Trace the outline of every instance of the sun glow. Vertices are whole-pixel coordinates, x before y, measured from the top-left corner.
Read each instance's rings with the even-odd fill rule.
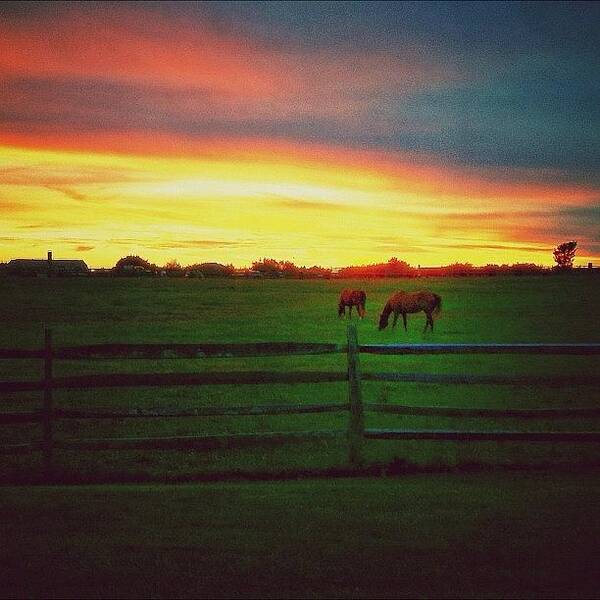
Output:
[[[456,170],[428,167],[401,160],[392,165],[388,158],[367,156],[361,165],[355,156],[332,153],[328,156],[260,151],[230,156],[149,156],[77,151],[53,151],[1,147],[0,199],[5,231],[0,241],[0,258],[5,260],[17,256],[42,256],[50,246],[56,255],[71,256],[79,252],[92,266],[109,266],[126,253],[141,254],[160,264],[174,257],[185,263],[209,260],[245,265],[264,255],[329,266],[383,260],[393,255],[413,263],[436,264],[468,260],[473,263],[531,261],[533,257],[541,263],[550,264],[549,239],[532,240],[525,248],[520,240],[511,238],[511,215],[517,209],[520,227],[538,218],[539,206],[549,200],[544,188],[489,181],[481,176],[462,185]],[[474,208],[485,206],[499,217],[509,201],[511,206],[504,220],[486,220]],[[588,193],[585,189],[573,189],[580,203]]]

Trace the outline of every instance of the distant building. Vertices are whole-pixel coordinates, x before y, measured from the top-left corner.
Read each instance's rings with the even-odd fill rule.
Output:
[[[48,252],[48,256],[47,260],[33,259],[14,259],[8,262],[6,266],[6,272],[9,274],[27,276],[74,276],[87,275],[91,272],[84,260],[53,260],[52,256],[52,252]]]

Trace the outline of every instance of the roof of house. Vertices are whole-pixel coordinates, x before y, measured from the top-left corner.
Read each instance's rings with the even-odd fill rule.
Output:
[[[8,262],[8,268],[21,268],[33,270],[47,270],[49,264],[47,260],[39,259],[14,259]],[[51,260],[52,268],[58,270],[89,270],[87,264],[82,260]]]

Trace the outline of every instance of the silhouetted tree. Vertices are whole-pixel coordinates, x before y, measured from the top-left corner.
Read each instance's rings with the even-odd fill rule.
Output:
[[[213,262],[203,263],[190,265],[186,267],[186,271],[189,277],[229,277],[233,275],[235,271],[234,265],[226,265]]]
[[[510,274],[519,276],[522,275],[533,275],[540,274],[544,272],[544,268],[540,266],[536,265],[532,263],[513,263],[508,269]]]
[[[453,276],[462,277],[472,275],[474,274],[474,268],[472,264],[468,263],[457,263],[459,262],[444,267],[448,275]]]
[[[265,258],[259,261],[254,261],[252,264],[252,270],[259,272],[268,277],[278,277],[282,275],[282,267],[279,261],[269,258]]]
[[[395,277],[415,277],[417,274],[417,270],[404,261],[400,261],[396,257],[392,257],[387,263],[381,263],[343,267],[338,273],[338,278],[372,278]]]
[[[332,269],[314,265],[310,267],[301,267],[301,277],[308,278],[322,278],[327,279],[331,278],[332,274]]]
[[[558,269],[571,269],[573,266],[573,262],[576,251],[577,243],[576,241],[571,241],[560,244],[553,251],[554,260],[556,261]]]
[[[172,277],[184,277],[184,272],[182,267],[176,259],[171,259],[163,266],[163,270],[165,271],[167,276]]]
[[[114,272],[118,274],[140,274],[144,272],[149,273],[155,273],[157,270],[157,266],[148,262],[148,261],[136,255],[129,255],[118,260],[113,269]]]
[[[415,275],[415,271],[413,267],[406,262],[400,260],[395,257],[390,258],[383,271],[385,277],[410,277]]]

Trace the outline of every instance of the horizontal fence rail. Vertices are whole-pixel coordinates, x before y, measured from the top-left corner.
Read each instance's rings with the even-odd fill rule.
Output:
[[[260,371],[239,371],[235,372],[175,373],[137,373],[131,374],[121,373],[59,377],[53,377],[52,382],[52,389],[90,389],[112,387],[147,387],[217,385],[317,383],[346,381],[346,375],[342,373],[319,371],[276,372]],[[45,388],[45,381],[29,381],[25,382],[11,381],[0,382],[0,392],[11,392],[40,390]]]
[[[387,429],[364,429],[364,437],[368,439],[389,440],[434,440],[457,441],[518,441],[541,442],[600,442],[600,431],[569,432],[555,431],[551,432],[529,431],[482,431],[430,430],[409,430]]]
[[[96,411],[72,409],[54,409],[53,414],[53,419],[107,419],[189,417],[238,416],[248,415],[261,416],[271,416],[293,414],[312,414],[348,411],[348,405],[344,403],[327,405],[271,405],[249,406],[213,407],[175,408],[141,409],[133,409],[126,411],[116,411],[104,410]],[[0,413],[0,424],[38,422],[43,419],[43,412],[37,412],[27,413],[21,412],[13,413]]]
[[[137,359],[154,360],[177,359],[221,358],[271,356],[329,354],[334,353],[344,353],[346,349],[345,345],[318,343],[275,342],[262,342],[260,343],[204,344],[103,344],[53,348],[53,355],[54,359],[69,359],[73,360],[90,359]],[[0,359],[19,359],[44,358],[44,350],[38,350],[0,349]]]
[[[345,436],[344,432],[333,430],[297,431],[229,434],[198,436],[148,437],[77,439],[54,440],[54,449],[73,451],[139,450],[184,450],[188,449],[205,450],[228,448],[239,448],[264,445],[273,446],[282,445],[292,442],[339,438]],[[43,450],[43,442],[31,442],[33,443],[7,445],[0,448],[0,454],[26,454]]]
[[[399,415],[471,418],[568,419],[589,419],[600,417],[600,407],[579,407],[506,409],[401,405],[382,403],[364,403],[362,399],[362,381],[410,382],[432,384],[471,384],[537,386],[599,385],[600,376],[526,376],[387,372],[361,373],[359,354],[400,355],[423,354],[469,354],[600,355],[600,344],[358,344],[356,329],[351,323],[348,328],[348,344],[273,342],[230,344],[101,344],[78,346],[53,347],[50,330],[45,333],[44,347],[40,350],[0,349],[0,359],[43,359],[43,377],[39,380],[0,382],[0,392],[43,391],[43,405],[39,411],[0,413],[0,425],[34,423],[42,425],[41,440],[0,446],[0,454],[24,454],[41,451],[47,480],[53,480],[54,451],[147,450],[205,450],[263,445],[278,445],[293,441],[346,438],[348,445],[348,460],[353,465],[361,465],[364,440],[496,441],[600,443],[600,431],[511,431],[380,429],[365,428],[365,411]],[[347,398],[345,402],[314,404],[139,408],[124,410],[102,409],[97,410],[56,408],[54,404],[53,390],[110,388],[218,385],[327,383],[347,382]],[[60,419],[139,419],[232,416],[262,416],[331,413],[342,411],[349,413],[348,431],[300,431],[180,436],[83,439],[55,439],[53,423]],[[147,360],[188,359],[332,354],[346,353],[348,371],[212,371],[188,373],[114,373],[55,377],[53,370],[54,360],[137,359]]]
[[[416,416],[431,416],[473,418],[479,417],[488,418],[527,418],[546,419],[583,418],[600,417],[600,407],[583,407],[528,409],[501,409],[446,407],[429,406],[431,407],[397,405],[378,403],[365,403],[365,409],[375,412],[393,414]]]
[[[600,385],[600,376],[534,376],[474,375],[466,374],[462,375],[446,374],[412,373],[399,373],[382,372],[363,374],[362,380],[435,384],[467,384],[537,386],[542,385],[556,387],[578,385]]]
[[[406,354],[541,354],[570,355],[600,355],[600,344],[539,344],[529,343],[507,344],[390,344],[386,345],[374,344],[359,345],[360,352],[368,354],[381,354],[385,355]]]
[[[118,358],[141,359],[184,359],[246,357],[327,354],[345,352],[345,346],[333,344],[317,343],[271,342],[258,343],[212,344],[106,344],[57,348],[55,352],[55,357],[61,359],[103,359]]]

